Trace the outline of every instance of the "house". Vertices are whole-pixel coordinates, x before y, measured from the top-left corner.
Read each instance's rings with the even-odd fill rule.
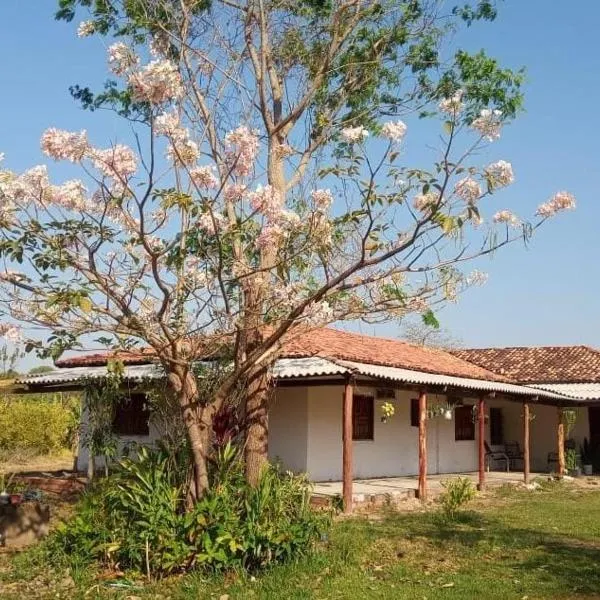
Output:
[[[593,445],[600,445],[600,404],[592,404],[600,398],[600,351],[585,345],[569,346],[519,347],[469,349],[453,351],[455,356],[504,375],[520,384],[558,393],[580,399],[590,405],[581,412],[577,425],[577,441],[581,441],[581,435],[588,436]]]
[[[558,467],[564,470],[564,449],[561,411],[569,406],[579,415],[570,436],[579,444],[589,433],[589,405],[594,405],[600,396],[584,397],[569,394],[580,389],[554,389],[547,379],[550,366],[539,381],[528,381],[507,367],[519,359],[495,362],[485,351],[470,350],[452,353],[393,340],[325,328],[307,331],[289,341],[273,370],[275,389],[269,412],[269,456],[295,472],[306,472],[312,481],[344,481],[346,502],[351,503],[351,479],[419,475],[419,494],[426,495],[426,474],[479,471],[480,483],[484,484],[486,466],[494,456],[488,451],[504,447],[504,443],[517,441],[523,451],[520,464],[509,465],[524,469],[526,480],[530,469],[541,472],[557,466],[548,463],[549,454],[556,451],[561,461]],[[123,443],[130,441],[149,443],[161,435],[156,423],[144,410],[143,382],[163,378],[161,367],[154,362],[152,352],[123,352],[116,355],[126,366],[124,384],[132,401],[119,407],[114,425]],[[20,380],[32,391],[75,388],[85,379],[103,379],[109,354],[94,354],[63,359],[57,363],[58,371]],[[81,447],[78,468],[85,469],[88,463],[87,450]],[[396,413],[387,420],[382,410],[386,402],[393,405]],[[595,369],[583,360],[580,369]],[[509,464],[491,465],[506,469]]]

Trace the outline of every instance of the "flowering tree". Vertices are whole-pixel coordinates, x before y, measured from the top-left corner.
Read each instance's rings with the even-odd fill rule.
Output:
[[[208,484],[206,465],[212,418],[237,384],[245,385],[247,476],[254,483],[266,458],[268,372],[286,340],[307,328],[345,320],[383,321],[420,313],[429,322],[436,304],[454,299],[465,287],[482,281],[481,273],[463,274],[461,264],[530,234],[555,212],[574,207],[574,198],[562,191],[540,206],[531,222],[503,208],[494,196],[513,181],[513,167],[503,159],[483,165],[473,162],[520,108],[520,75],[500,68],[492,58],[459,51],[444,60],[443,41],[451,28],[496,16],[492,2],[480,1],[445,12],[438,1],[288,0],[135,0],[60,0],[59,17],[72,20],[79,5],[89,11],[90,19],[79,24],[78,35],[111,34],[118,38],[108,49],[108,66],[115,78],[99,96],[79,86],[72,91],[88,108],[113,108],[135,130],[135,145],[95,146],[85,133],[48,129],[40,142],[47,157],[80,166],[82,178],[54,184],[45,165],[20,173],[2,170],[0,181],[3,272],[1,278],[2,333],[11,340],[20,336],[19,320],[50,333],[45,347],[57,354],[97,334],[112,347],[144,344],[154,349],[180,405],[193,455],[195,495],[202,495]],[[412,137],[401,117],[417,130],[422,122],[438,122],[436,155],[430,168],[410,166],[404,147]],[[199,402],[192,363],[229,352],[233,365],[208,401]]]

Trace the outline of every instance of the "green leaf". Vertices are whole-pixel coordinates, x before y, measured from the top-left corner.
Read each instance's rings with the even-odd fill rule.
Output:
[[[422,320],[424,324],[435,329],[440,329],[440,323],[431,309],[426,312],[422,314]]]

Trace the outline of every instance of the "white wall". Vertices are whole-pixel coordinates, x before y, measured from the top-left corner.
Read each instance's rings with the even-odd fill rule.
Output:
[[[398,391],[394,400],[395,414],[386,424],[381,422],[381,406],[386,400],[375,400],[374,440],[353,441],[354,478],[361,478],[412,475],[418,474],[418,428],[410,425],[410,399],[416,397],[416,392]],[[342,418],[343,386],[308,387],[308,455],[307,470],[311,479],[315,481],[338,480],[342,478]],[[454,441],[454,422],[436,418],[428,421],[428,472],[433,473],[462,472],[475,470],[477,462],[477,450],[476,441]],[[355,394],[374,394],[376,389],[358,387]],[[429,404],[446,401],[444,397],[428,395]]]
[[[126,447],[132,444],[147,445],[151,445],[161,437],[161,433],[155,422],[150,417],[149,426],[149,435],[145,436],[139,435],[124,436],[122,435],[118,437],[118,455],[123,455]],[[77,470],[83,472],[87,471],[89,459],[89,452],[84,442],[88,424],[88,415],[86,410],[82,411],[81,432],[79,443],[77,461]],[[101,468],[105,465],[102,457],[96,457],[96,468]]]
[[[268,451],[270,461],[280,461],[285,468],[295,472],[305,472],[307,468],[308,416],[307,387],[277,388],[269,408],[269,430]]]
[[[285,468],[297,472],[307,472],[313,481],[341,480],[342,474],[342,417],[343,385],[279,388],[274,395],[269,411],[269,459],[280,461]],[[365,478],[408,475],[416,475],[418,471],[418,428],[410,426],[410,399],[416,397],[416,392],[396,391],[394,400],[395,414],[386,424],[381,422],[381,405],[388,400],[375,400],[374,437],[373,441],[353,441],[354,478]],[[478,465],[477,432],[475,441],[454,441],[454,421],[439,417],[427,421],[429,474],[476,471]],[[531,412],[534,416],[531,426],[531,470],[541,472],[548,472],[547,453],[556,451],[557,407],[538,405],[531,403]],[[486,414],[490,407],[501,407],[503,411],[504,441],[518,441],[523,448],[522,403],[493,399],[486,401]],[[580,407],[576,424],[570,437],[576,440],[578,447],[589,434],[588,410]],[[124,436],[120,438],[120,449],[129,443],[152,444],[161,435],[151,418],[149,436]],[[88,450],[80,443],[77,465],[80,471],[86,471],[88,462]],[[445,402],[445,396],[428,395],[428,403]],[[358,388],[354,393],[375,395],[375,388]],[[84,428],[88,418],[84,412],[81,422]],[[489,440],[489,422],[486,426],[486,439]],[[472,404],[473,400],[465,400],[465,404]],[[102,466],[102,460],[98,459],[98,466]]]

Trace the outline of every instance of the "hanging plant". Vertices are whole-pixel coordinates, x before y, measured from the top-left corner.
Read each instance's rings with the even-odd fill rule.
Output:
[[[428,418],[430,419],[438,417],[441,417],[447,420],[452,420],[454,415],[454,406],[449,403],[444,403],[435,405],[428,409]]]
[[[384,402],[381,406],[381,411],[382,413],[381,420],[383,423],[387,423],[388,419],[395,415],[395,409],[394,405],[390,402]]]

